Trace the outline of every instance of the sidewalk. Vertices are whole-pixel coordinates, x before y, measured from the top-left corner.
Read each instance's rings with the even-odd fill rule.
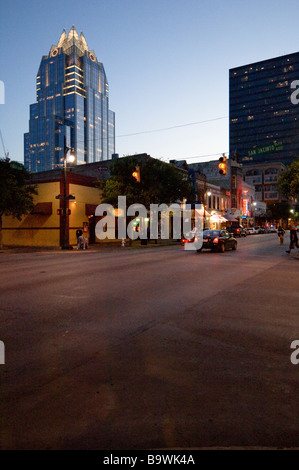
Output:
[[[178,245],[181,243],[173,239],[162,240],[159,239],[157,245],[154,240],[150,240],[146,245],[141,245],[141,240],[132,241],[131,245],[127,239],[125,246],[122,247],[121,240],[112,240],[108,242],[102,242],[89,245],[87,252],[95,252],[103,250],[112,249],[122,249],[120,250],[136,249],[157,248],[157,247]],[[72,245],[70,249],[64,250],[57,246],[46,246],[42,247],[38,246],[14,246],[4,247],[0,250],[0,254],[3,253],[9,254],[10,253],[24,253],[47,252],[77,252],[76,245]]]
[[[127,238],[125,246],[122,246],[121,240],[117,240],[108,242],[103,242],[90,245],[90,249],[100,250],[103,248],[114,248],[129,249],[133,249],[140,248],[140,249],[160,247],[163,246],[171,246],[181,244],[177,240],[169,239],[161,240],[160,238],[155,244],[155,240],[148,240],[146,245],[141,244],[141,240],[130,241]]]
[[[180,246],[180,242],[171,239],[163,240],[159,239],[157,245],[154,240],[148,241],[147,245],[141,245],[141,240],[132,241],[131,246],[128,239],[125,246],[122,246],[121,240],[114,240],[107,242],[103,242],[90,245],[84,253],[96,252],[112,250],[136,250],[149,249],[170,246]],[[46,246],[42,247],[23,246],[15,246],[5,247],[0,250],[0,254],[37,253],[74,253],[83,252],[83,250],[77,250],[74,244],[70,250],[62,250],[61,247]],[[293,251],[289,254],[285,253],[285,256],[290,258],[299,260],[299,250]]]

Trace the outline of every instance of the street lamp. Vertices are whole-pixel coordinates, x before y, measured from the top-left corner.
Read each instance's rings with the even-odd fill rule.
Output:
[[[73,163],[75,161],[75,157],[73,154],[67,155],[70,149],[71,148],[66,146],[66,139],[64,136],[64,146],[63,169],[63,195],[56,196],[57,199],[62,199],[63,203],[62,218],[62,249],[69,249],[68,239],[67,232],[67,201],[71,199],[75,199],[75,197],[71,195],[67,195],[67,162]]]
[[[211,191],[207,191],[205,194],[204,207],[204,220],[203,229],[207,228],[205,227],[206,223],[206,209],[207,201],[206,197],[210,197],[211,195]]]
[[[291,217],[290,219],[291,221],[295,219],[294,212],[295,214],[295,210],[294,209],[290,209]]]
[[[257,202],[253,202],[252,205],[253,207],[254,205],[253,209],[253,213],[254,225],[255,228],[256,222],[256,212],[254,212],[258,209],[256,208]]]

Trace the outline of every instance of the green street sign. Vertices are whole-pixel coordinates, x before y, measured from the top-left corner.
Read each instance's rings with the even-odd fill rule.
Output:
[[[283,146],[282,142],[272,142],[274,143],[264,146],[259,146],[249,150],[248,152],[248,156],[262,155],[263,154],[271,153],[283,150]]]

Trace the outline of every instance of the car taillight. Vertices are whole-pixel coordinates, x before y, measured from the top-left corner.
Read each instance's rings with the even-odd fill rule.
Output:
[[[213,243],[215,243],[215,244],[219,242],[219,239],[218,238],[214,238]]]

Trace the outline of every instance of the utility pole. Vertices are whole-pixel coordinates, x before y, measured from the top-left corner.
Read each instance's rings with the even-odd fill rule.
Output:
[[[64,147],[63,170],[63,195],[56,196],[56,199],[62,199],[63,203],[62,216],[62,244],[61,249],[69,249],[70,247],[68,242],[67,227],[67,215],[68,217],[67,201],[71,199],[75,199],[75,196],[67,194],[67,155],[70,148],[66,146],[66,139],[64,136]],[[75,158],[72,154],[68,156],[70,162],[74,162]]]

